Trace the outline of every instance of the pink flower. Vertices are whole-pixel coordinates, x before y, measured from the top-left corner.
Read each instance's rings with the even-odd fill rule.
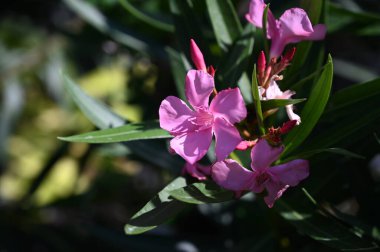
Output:
[[[304,40],[320,40],[324,39],[326,32],[326,25],[320,24],[313,26],[304,10],[299,8],[292,8],[285,11],[278,20],[275,19],[271,11],[268,11],[267,38],[272,40],[270,52],[270,58],[279,57],[282,53],[286,45],[290,43],[297,43]],[[245,15],[247,20],[258,28],[262,28],[262,22],[264,10],[266,6],[263,0],[251,0],[249,8],[249,13]]]
[[[206,180],[207,178],[207,176],[211,175],[211,166],[205,166],[198,163],[192,164],[188,163],[187,162],[183,168],[182,173],[183,175],[188,174],[193,177],[199,180]]]
[[[186,75],[185,92],[186,96],[193,110],[188,107],[185,102],[175,96],[170,96],[163,100],[159,109],[160,127],[170,132],[174,137],[170,142],[170,147],[179,155],[185,159],[188,163],[193,164],[202,158],[207,152],[212,140],[214,134],[216,139],[215,148],[216,157],[218,161],[222,160],[227,157],[241,141],[240,135],[234,124],[239,122],[245,118],[247,113],[243,99],[238,88],[223,90],[216,95],[209,105],[209,97],[214,88],[214,80],[212,76],[201,70],[190,70]]]
[[[245,168],[232,159],[216,162],[212,167],[211,175],[215,182],[224,188],[238,192],[248,190],[257,193],[261,193],[265,188],[267,195],[263,198],[269,208],[273,207],[275,201],[281,197],[288,187],[295,186],[309,175],[309,165],[307,160],[297,159],[281,165],[270,167],[270,165],[278,159],[284,148],[283,146],[277,147],[272,146],[264,139],[260,139],[251,151],[251,165],[252,171]]]

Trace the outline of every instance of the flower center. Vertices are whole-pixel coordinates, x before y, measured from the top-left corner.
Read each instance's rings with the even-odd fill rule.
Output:
[[[270,176],[265,172],[261,174],[256,178],[257,183],[260,185],[264,184],[265,182],[269,180]]]
[[[203,109],[199,109],[197,115],[196,114],[195,124],[199,126],[200,126],[200,130],[208,128],[212,126],[214,119],[213,114],[208,111],[207,110],[202,108]]]

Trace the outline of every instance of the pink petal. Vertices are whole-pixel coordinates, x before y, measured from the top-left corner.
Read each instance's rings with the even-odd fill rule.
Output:
[[[205,180],[207,179],[207,175],[210,175],[211,173],[211,167],[209,166],[204,166],[197,163],[194,164],[186,163],[183,169],[184,173],[186,173],[195,178],[199,180]]]
[[[160,127],[168,131],[172,134],[177,135],[175,134],[180,134],[189,131],[193,131],[198,127],[190,121],[195,117],[195,112],[191,110],[183,101],[178,98],[173,96],[170,96],[165,99],[162,102],[159,109],[159,115]]]
[[[326,26],[322,24],[318,24],[313,27],[314,32],[310,35],[308,39],[311,40],[323,40],[325,38],[327,30]]]
[[[307,160],[297,159],[284,164],[272,167],[268,170],[272,176],[273,180],[275,180],[287,185],[294,186],[298,185],[300,181],[301,181],[309,176],[309,163]]]
[[[199,48],[193,39],[191,39],[190,42],[190,52],[192,60],[197,69],[198,70],[202,70],[206,72],[207,72],[207,70],[203,55]]]
[[[245,15],[247,21],[251,23],[255,26],[262,29],[262,25],[264,10],[266,7],[266,5],[263,0],[251,0],[250,2],[249,9],[249,13]],[[268,22],[267,27],[267,36],[269,39],[276,35],[278,33],[277,28],[277,23],[271,11],[269,9],[267,19]]]
[[[225,159],[227,160],[217,162],[212,166],[211,171],[211,175],[214,181],[219,185],[226,189],[237,191],[249,190],[253,177],[253,172],[246,169],[239,164],[235,160],[229,159]]]
[[[251,152],[251,159],[252,161],[251,166],[254,171],[264,171],[264,170],[269,168],[271,164],[277,160],[283,151],[284,147],[285,146],[273,147],[264,139],[260,139],[257,143],[253,148]]]
[[[282,15],[279,20],[281,32],[283,37],[288,39],[294,36],[309,36],[314,31],[311,23],[308,17],[306,12],[302,9],[298,8],[292,8],[287,10],[282,14]]]
[[[283,97],[283,93],[280,89],[277,83],[272,78],[268,87],[266,90],[265,96],[268,100],[271,99],[281,99],[282,95]]]
[[[189,70],[186,77],[185,89],[185,93],[188,100],[195,110],[200,107],[208,108],[209,97],[213,90],[214,86],[214,80],[212,76],[205,72],[201,70]]]
[[[204,130],[187,133],[182,134],[175,137],[170,141],[170,146],[174,151],[188,162],[188,163],[193,164],[198,161],[206,154],[209,147],[211,143],[212,137],[212,127]]]
[[[214,123],[213,129],[215,136],[216,140],[215,145],[215,151],[217,159],[217,161],[220,161],[226,158],[235,148],[241,141],[242,140],[238,131],[234,126],[228,123],[228,122],[221,118],[215,118]]]
[[[276,182],[272,181],[268,181],[266,184],[267,197],[266,195],[264,198],[264,200],[268,207],[271,208],[272,208],[276,200],[280,198],[285,191],[286,191],[289,186]]]
[[[247,112],[243,98],[238,87],[233,89],[228,89],[220,91],[215,97],[212,101],[210,105],[210,111],[216,116],[222,117],[232,124],[239,122],[245,118],[247,114]]]

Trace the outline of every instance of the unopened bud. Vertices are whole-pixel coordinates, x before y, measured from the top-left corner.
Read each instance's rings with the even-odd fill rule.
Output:
[[[190,52],[192,60],[197,69],[198,70],[202,70],[206,72],[207,70],[203,55],[199,48],[193,39],[191,39],[190,42]]]
[[[296,51],[296,47],[293,47],[293,48],[287,51],[283,58],[283,61],[287,63],[291,62],[294,57]]]
[[[282,134],[286,134],[292,130],[297,124],[297,120],[291,120],[286,122],[285,122],[280,129],[280,133]]]
[[[257,64],[259,76],[262,73],[264,73],[266,66],[266,60],[265,55],[263,51],[261,51],[259,55]]]
[[[212,76],[214,77],[215,75],[216,70],[215,70],[213,66],[212,65],[208,67],[207,68],[207,73],[208,73]]]

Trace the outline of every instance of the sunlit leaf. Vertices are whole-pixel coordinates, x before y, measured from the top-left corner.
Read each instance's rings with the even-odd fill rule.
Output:
[[[140,234],[155,228],[156,227],[171,218],[185,208],[187,204],[183,202],[171,198],[169,192],[186,186],[187,184],[185,178],[181,177],[178,177],[170,183],[162,190],[132,217],[126,225],[124,229],[126,234],[133,235]]]
[[[252,93],[257,120],[260,133],[260,134],[264,135],[265,133],[265,129],[263,120],[263,116],[262,112],[261,103],[258,86],[258,83],[256,73],[256,65],[255,65],[253,70],[252,77]]]
[[[217,203],[232,200],[234,197],[234,193],[230,191],[224,189],[219,186],[213,181],[208,180],[206,181],[197,182],[175,190],[169,191],[169,194],[174,198],[180,201],[193,204]]]
[[[75,142],[98,143],[109,143],[124,142],[138,140],[143,140],[165,138],[170,138],[171,136],[168,132],[160,128],[158,122],[135,123],[121,126],[113,128],[94,131],[78,135],[71,136],[67,137],[59,137],[59,139],[66,141]]]

